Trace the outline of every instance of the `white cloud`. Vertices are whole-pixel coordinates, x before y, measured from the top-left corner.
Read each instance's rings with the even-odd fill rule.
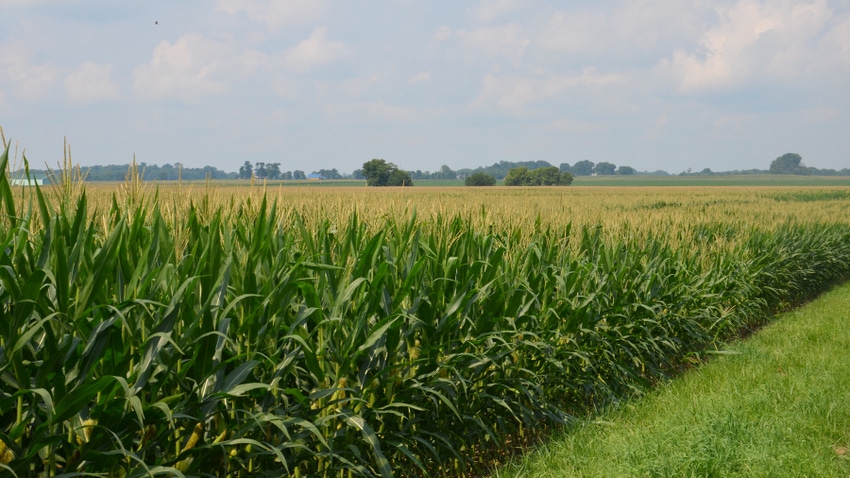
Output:
[[[531,42],[531,41],[523,31],[522,27],[516,24],[508,24],[510,25],[477,28],[472,30],[459,30],[454,33],[466,47],[476,52],[492,57],[504,56],[516,63],[520,62]]]
[[[65,79],[64,85],[66,94],[69,100],[75,103],[87,103],[118,98],[120,95],[119,87],[113,82],[111,76],[113,68],[111,65],[104,65],[88,61],[82,65]]]
[[[317,27],[308,38],[300,42],[294,47],[284,53],[284,64],[288,67],[299,72],[306,72],[316,67],[330,63],[337,59],[346,55],[348,51],[344,43],[337,41],[328,40],[328,31],[327,27]]]
[[[434,39],[440,41],[446,40],[451,37],[452,33],[451,29],[446,26],[442,26],[434,33]]]
[[[700,19],[701,10],[696,3],[678,0],[641,0],[625,2],[611,8],[574,9],[560,10],[548,15],[537,29],[535,41],[541,49],[563,53],[592,54],[627,54],[638,51],[646,51],[690,39],[701,32],[700,25],[704,20]]]
[[[845,13],[842,17],[836,18],[832,28],[823,36],[820,46],[823,51],[821,57],[825,62],[829,62],[833,66],[842,66],[845,71],[850,69],[850,13]]]
[[[607,87],[623,83],[627,80],[623,75],[615,74],[599,74],[592,68],[587,68],[579,75],[557,75],[542,73],[536,76],[517,76],[499,77],[493,74],[487,74],[483,79],[483,87],[481,93],[472,104],[477,107],[493,105],[502,110],[509,110],[520,113],[531,104],[540,102],[544,100],[563,99],[572,92],[591,93]]]
[[[232,14],[245,13],[251,20],[265,24],[269,30],[276,30],[287,25],[306,22],[319,17],[325,10],[325,0],[217,0],[216,11]]]
[[[151,62],[135,67],[133,89],[144,97],[157,98],[174,96],[186,101],[192,101],[204,96],[220,95],[228,91],[233,82],[251,74],[266,61],[266,55],[254,50],[238,50],[228,42],[220,42],[196,33],[191,33],[181,37],[173,44],[163,42],[155,46]]]
[[[408,80],[408,84],[412,85],[423,82],[427,82],[430,78],[430,73],[429,71],[427,72],[422,72],[415,75]]]
[[[806,3],[783,1],[741,0],[731,6],[718,9],[719,22],[703,34],[700,40],[701,52],[675,51],[671,59],[662,62],[662,66],[669,68],[677,79],[679,91],[718,90],[734,88],[754,79],[765,77],[785,79],[799,76],[817,59],[812,57],[817,40],[828,27],[832,13],[825,0],[815,0]]]
[[[325,107],[325,111],[332,119],[337,120],[343,117],[348,118],[376,118],[393,121],[406,122],[414,122],[420,120],[428,113],[417,108],[403,105],[390,104],[380,101],[366,102],[344,103],[329,105]]]
[[[483,22],[490,22],[499,18],[505,14],[531,7],[530,2],[522,0],[482,0],[478,6],[473,11],[473,15],[476,20]]]
[[[32,64],[27,54],[15,44],[10,44],[0,47],[0,74],[6,76],[13,86],[17,96],[32,100],[43,98],[51,90],[56,80],[59,70],[51,63],[45,63],[38,65]]]

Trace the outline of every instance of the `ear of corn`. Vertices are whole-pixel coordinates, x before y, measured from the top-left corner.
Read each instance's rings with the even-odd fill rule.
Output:
[[[159,470],[241,476],[264,472],[302,476],[460,476],[499,459],[504,443],[525,440],[538,425],[558,426],[575,415],[630,395],[677,371],[692,354],[715,346],[774,311],[803,301],[850,275],[850,222],[748,225],[733,218],[726,222],[696,221],[663,233],[543,221],[492,224],[472,215],[444,213],[422,216],[413,211],[367,220],[358,213],[308,215],[260,195],[212,208],[210,201],[187,205],[175,221],[136,184],[130,201],[114,197],[108,210],[92,212],[86,191],[75,192],[73,200],[52,201],[39,193],[17,201],[5,174],[0,175],[0,438],[0,462],[19,475],[75,473],[147,474]],[[0,160],[4,172],[8,149]]]

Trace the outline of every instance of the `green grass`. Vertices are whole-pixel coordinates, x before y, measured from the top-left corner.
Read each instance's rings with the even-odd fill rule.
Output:
[[[747,340],[730,346],[723,355],[669,383],[645,397],[599,417],[583,420],[563,436],[557,438],[509,469],[496,472],[495,477],[631,476],[847,476],[850,471],[850,460],[840,447],[850,447],[850,362],[846,359],[850,344],[850,283],[795,311],[788,313]]]

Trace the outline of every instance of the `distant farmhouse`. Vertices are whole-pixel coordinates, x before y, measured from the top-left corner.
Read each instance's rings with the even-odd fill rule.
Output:
[[[10,186],[19,186],[26,187],[39,185],[40,186],[49,184],[48,178],[38,178],[33,177],[29,178],[14,178],[10,179]]]
[[[318,173],[312,173],[308,175],[307,174],[307,179],[310,180],[323,180],[326,178],[325,177]]]

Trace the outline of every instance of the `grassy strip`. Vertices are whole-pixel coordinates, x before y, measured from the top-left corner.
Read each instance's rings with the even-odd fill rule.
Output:
[[[850,471],[850,362],[845,358],[850,344],[850,283],[795,311],[788,313],[744,342],[733,344],[716,360],[661,387],[643,399],[601,416],[582,421],[573,429],[506,470],[497,471],[495,477],[633,476],[846,476]]]

